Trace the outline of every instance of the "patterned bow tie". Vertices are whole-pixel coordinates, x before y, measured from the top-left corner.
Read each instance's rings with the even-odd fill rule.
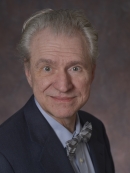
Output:
[[[91,136],[92,132],[92,124],[88,122],[86,122],[83,127],[80,133],[74,137],[70,140],[69,139],[66,143],[67,156],[68,156],[71,161],[73,157],[74,157],[76,149],[79,143],[80,142],[82,141],[86,143],[88,142]]]

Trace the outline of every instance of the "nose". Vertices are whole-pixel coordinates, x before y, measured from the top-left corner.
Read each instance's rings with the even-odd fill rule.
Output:
[[[65,93],[66,92],[67,92],[73,88],[72,80],[70,75],[65,71],[60,72],[62,71],[59,72],[57,73],[54,80],[53,85],[53,87],[61,92]]]

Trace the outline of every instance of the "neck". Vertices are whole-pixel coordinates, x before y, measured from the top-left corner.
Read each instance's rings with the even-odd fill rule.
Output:
[[[56,117],[52,117],[57,121],[67,129],[72,133],[75,131],[76,117],[76,115],[68,118],[58,119]]]

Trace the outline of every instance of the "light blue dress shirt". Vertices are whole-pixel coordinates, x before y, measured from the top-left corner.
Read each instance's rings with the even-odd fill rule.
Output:
[[[35,102],[38,108],[42,114],[48,122],[53,129],[63,146],[65,149],[66,145],[66,141],[71,140],[73,136],[77,135],[80,131],[82,129],[79,118],[78,114],[77,113],[77,118],[76,125],[74,133],[72,133],[58,122],[50,115],[43,110],[35,98]],[[71,164],[72,164],[73,170],[74,168],[75,173],[95,173],[93,165],[89,154],[88,149],[85,143],[81,142],[80,142],[76,150],[75,156]]]

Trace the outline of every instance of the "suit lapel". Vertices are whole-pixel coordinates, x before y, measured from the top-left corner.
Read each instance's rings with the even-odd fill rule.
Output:
[[[104,148],[103,144],[100,143],[97,138],[96,133],[96,129],[93,128],[93,131],[92,136],[89,142],[88,143],[90,155],[94,166],[95,170],[96,173],[104,173],[105,171],[105,162],[104,164],[105,160]]]
[[[46,120],[40,112],[36,106],[34,102],[34,98],[32,97],[26,105],[24,110],[25,116],[26,121],[28,126],[29,131],[32,142],[34,142],[38,144],[38,146],[33,149],[36,150],[36,148],[38,147],[41,149],[37,149],[38,153],[34,152],[36,153],[35,156],[37,155],[37,159],[40,161],[42,166],[46,173],[54,173],[54,171],[58,173],[74,173],[74,172],[71,165],[69,160],[67,157],[66,152],[58,138],[53,130]]]
[[[104,167],[105,163],[104,163],[105,161],[104,146],[100,141],[99,139],[98,141],[98,129],[96,129],[93,122],[90,117],[91,116],[87,116],[85,112],[85,115],[82,116],[82,114],[80,111],[79,114],[80,120],[82,125],[84,125],[85,122],[88,121],[92,123],[92,127],[93,127],[92,131],[92,135],[87,145],[88,147],[88,148],[90,155],[91,158],[94,166],[95,172],[96,173],[104,173],[105,171],[105,165]]]
[[[67,157],[66,152],[61,143],[60,143],[58,138],[55,135],[50,138],[48,138],[43,148],[42,156],[41,158],[41,162],[44,168],[46,168],[46,171],[47,169],[49,173],[54,173],[54,169],[55,171],[55,172],[59,173],[63,172],[61,173],[74,173],[71,165],[70,164],[69,159]]]

